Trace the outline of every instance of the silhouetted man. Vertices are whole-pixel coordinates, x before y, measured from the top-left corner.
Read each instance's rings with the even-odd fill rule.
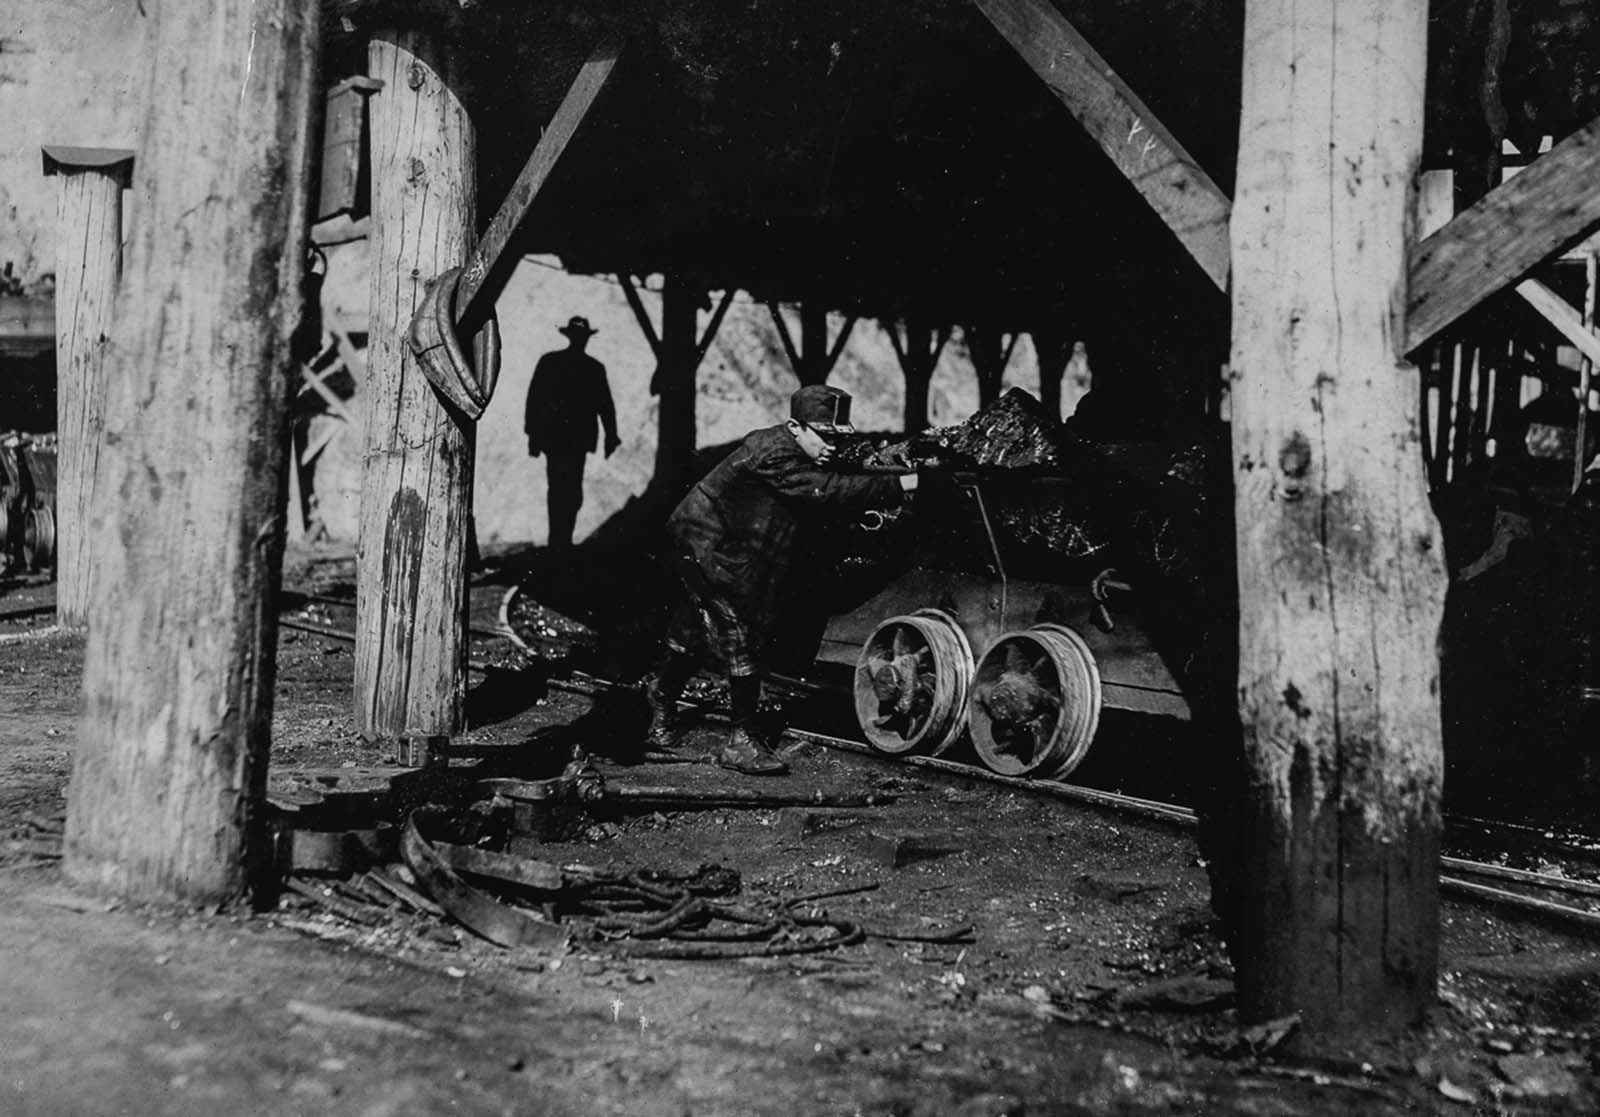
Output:
[[[574,316],[559,331],[569,339],[568,348],[544,354],[537,363],[527,398],[525,424],[530,456],[547,455],[549,547],[560,550],[571,545],[577,515],[582,503],[585,457],[596,449],[597,420],[605,435],[604,452],[608,459],[619,445],[614,406],[603,364],[585,352],[589,338],[596,333],[584,316]]]

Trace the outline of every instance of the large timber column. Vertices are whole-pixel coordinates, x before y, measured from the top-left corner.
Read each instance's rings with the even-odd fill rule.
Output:
[[[694,480],[686,475],[691,471],[697,437],[696,418],[696,383],[699,358],[697,347],[698,308],[705,295],[697,284],[680,274],[672,273],[665,276],[662,297],[662,321],[659,367],[655,381],[659,402],[659,430],[654,472],[654,480],[672,486],[672,490]]]
[[[1239,696],[1250,782],[1234,939],[1241,1011],[1253,1021],[1298,1011],[1312,1032],[1363,1036],[1416,1021],[1435,995],[1437,953],[1437,881],[1442,766],[1436,642],[1446,581],[1440,535],[1427,499],[1418,411],[1418,373],[1402,359],[1411,189],[1421,153],[1427,0],[1248,0],[1238,181],[1233,211],[1233,428],[1240,618]]]
[[[126,894],[209,904],[241,896],[266,852],[262,810],[272,699],[276,629],[272,608],[281,561],[281,499],[291,374],[288,342],[300,310],[310,126],[321,40],[316,0],[162,0],[149,8],[155,20],[148,105],[136,182],[140,200],[109,366],[103,455],[90,526],[94,560],[83,685],[85,704],[69,795],[64,864],[73,880]]]
[[[917,433],[927,429],[930,421],[929,406],[931,379],[950,334],[950,328],[935,326],[930,320],[914,318],[904,322],[903,335],[901,325],[892,321],[884,324],[901,367],[905,386],[903,428],[908,433]]]
[[[128,184],[133,152],[119,150],[51,147],[44,149],[44,173],[58,178],[56,299],[57,428],[59,439],[56,509],[56,607],[58,624],[75,629],[85,625],[89,604],[89,515],[103,429],[106,388],[104,371],[114,298],[122,271],[122,193]]]
[[[365,464],[362,488],[357,569],[356,717],[359,731],[371,737],[448,734],[461,730],[466,674],[466,560],[475,437],[470,423],[440,402],[406,340],[406,331],[430,279],[466,260],[474,232],[476,184],[475,137],[467,112],[457,94],[459,75],[449,46],[425,31],[395,30],[377,34],[369,46],[369,75],[386,83],[370,102],[372,185],[371,283]]]

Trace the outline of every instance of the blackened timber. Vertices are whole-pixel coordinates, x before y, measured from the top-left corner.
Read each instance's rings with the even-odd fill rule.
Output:
[[[903,426],[906,433],[916,433],[927,429],[930,420],[928,405],[931,378],[950,335],[949,327],[938,328],[925,321],[908,321],[903,325],[905,335],[902,341],[900,324],[890,321],[884,324],[902,369],[906,387]]]
[[[1403,351],[1412,352],[1474,307],[1525,274],[1530,269],[1600,225],[1600,118],[1596,118],[1459,214],[1445,226],[1415,246],[1410,261]]]
[[[497,271],[505,249],[616,65],[619,48],[609,41],[598,47],[584,63],[572,84],[464,268],[457,296],[460,320],[471,322],[487,308],[480,305],[480,292],[484,292],[491,274]],[[486,294],[491,301],[497,291],[491,287]]]
[[[697,438],[696,403],[696,382],[698,366],[697,316],[703,290],[689,277],[674,273],[665,276],[662,295],[662,328],[657,370],[651,382],[659,398],[659,425],[654,481],[672,486],[692,480],[685,475],[690,471]]]
[[[696,347],[696,365],[701,364],[718,334],[722,322],[734,298],[735,288],[729,287],[723,293]]]
[[[618,273],[618,282],[652,353],[659,361],[662,355],[662,344],[654,325],[638,293],[637,287],[630,276],[625,273]],[[658,392],[657,380],[652,379],[651,390],[653,394]]]
[[[1229,226],[1231,206],[1229,199],[1150,110],[1049,0],[972,0],[992,24],[1082,126],[1164,222],[1219,290],[1227,290],[1230,265]]]

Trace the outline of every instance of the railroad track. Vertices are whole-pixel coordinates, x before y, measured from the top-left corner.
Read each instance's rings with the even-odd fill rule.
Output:
[[[1563,864],[1557,872],[1532,871],[1479,860],[1446,856],[1441,858],[1440,892],[1459,898],[1533,913],[1600,930],[1600,882],[1568,874]],[[1184,828],[1197,827],[1197,814],[1185,806],[1058,780],[1012,777],[967,763],[914,754],[888,755],[861,741],[813,730],[790,727],[787,734],[806,742],[961,779],[992,784],[1073,803],[1107,809]],[[1595,862],[1600,837],[1472,816],[1448,816],[1447,828],[1469,827],[1526,845],[1535,841],[1565,862]],[[546,680],[555,689],[591,697],[607,691],[635,691],[632,686],[579,671]],[[279,626],[346,642],[354,642],[354,632],[330,625],[280,617]],[[319,595],[285,592],[287,601],[354,608],[354,601]],[[469,634],[476,638],[516,641],[509,629],[469,627]],[[468,669],[480,672],[503,666],[472,656]]]

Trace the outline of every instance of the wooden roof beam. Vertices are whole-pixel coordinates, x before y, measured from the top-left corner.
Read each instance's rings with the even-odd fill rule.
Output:
[[[1230,265],[1229,224],[1232,202],[1130,88],[1049,0],[972,0],[979,9],[1083,127],[1165,223],[1219,290],[1227,291]]]
[[[1414,247],[1410,260],[1406,331],[1403,352],[1416,349],[1477,305],[1600,224],[1600,120],[1598,116]]]

